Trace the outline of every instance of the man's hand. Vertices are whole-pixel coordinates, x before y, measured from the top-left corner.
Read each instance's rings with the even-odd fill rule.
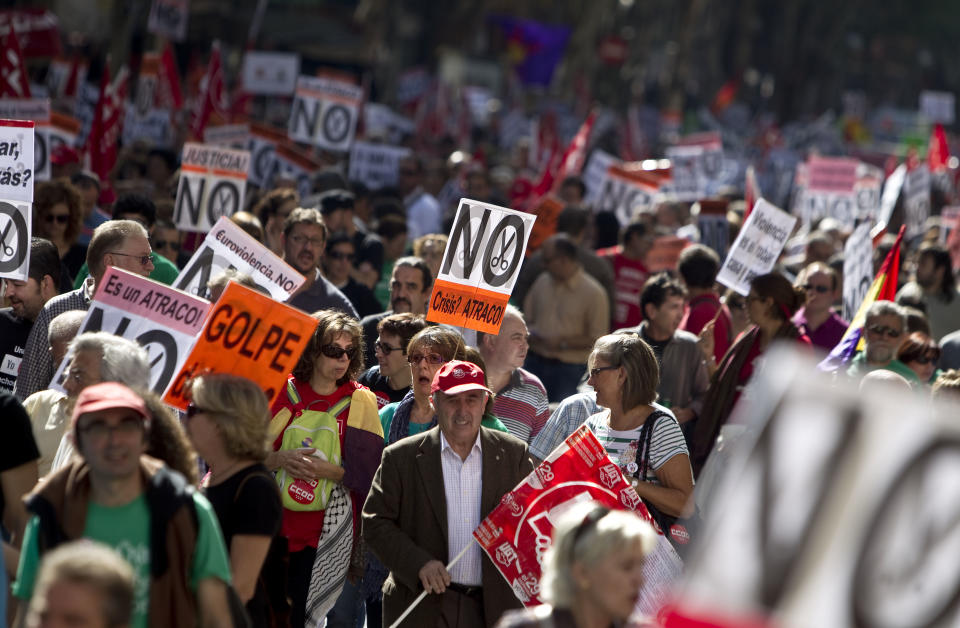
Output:
[[[435,560],[431,560],[424,565],[418,572],[418,576],[427,593],[433,593],[442,594],[451,581],[449,573],[441,561]]]

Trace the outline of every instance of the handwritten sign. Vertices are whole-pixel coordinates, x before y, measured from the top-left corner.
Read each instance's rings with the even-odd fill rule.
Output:
[[[528,241],[537,216],[467,199],[461,199],[438,276],[430,299],[427,320],[478,330],[486,333],[497,334],[502,323],[504,311],[520,270]]]
[[[186,142],[183,149],[181,175],[174,210],[175,221],[181,230],[207,232],[221,216],[230,216],[243,208],[246,181],[250,160],[250,152]]]
[[[717,281],[745,296],[749,293],[751,280],[756,276],[769,272],[773,267],[796,223],[797,218],[775,207],[763,199],[759,199],[733,244],[717,277]]]
[[[246,377],[260,385],[271,403],[280,391],[287,377],[294,367],[317,325],[318,320],[294,308],[280,303],[258,292],[231,281],[213,308],[184,366],[164,394],[164,401],[170,405],[182,409],[187,407],[184,384],[192,374],[207,371],[235,374]]]
[[[257,241],[226,217],[221,217],[214,226],[174,282],[175,287],[192,295],[205,296],[207,292],[207,284],[211,277],[223,270],[230,268],[249,275],[257,285],[265,290],[275,299],[284,302],[304,283],[305,278],[265,246]]]
[[[873,244],[870,235],[871,225],[867,223],[862,223],[847,240],[844,247],[843,284],[843,302],[842,315],[845,320],[850,321],[854,318],[874,278],[873,259]]]

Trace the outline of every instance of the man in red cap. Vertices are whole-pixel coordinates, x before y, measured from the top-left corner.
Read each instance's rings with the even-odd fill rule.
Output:
[[[440,368],[432,381],[432,401],[437,414],[438,426],[421,434],[404,439],[386,448],[363,511],[363,535],[370,548],[391,572],[384,586],[383,625],[391,625],[413,602],[422,591],[429,593],[405,621],[413,626],[492,627],[506,610],[519,606],[519,600],[471,535],[474,529],[532,469],[525,443],[512,436],[480,427],[484,411],[493,402],[493,393],[486,387],[483,371],[472,363],[451,360]]]
[[[86,387],[77,398],[71,418],[72,437],[80,458],[46,478],[27,499],[27,505],[33,516],[27,524],[13,594],[24,601],[31,597],[41,556],[57,545],[83,537],[98,541],[116,549],[135,570],[134,626],[230,626],[226,584],[230,582],[230,565],[214,511],[208,500],[190,487],[183,476],[145,455],[151,418],[142,396],[119,382],[103,382]]]

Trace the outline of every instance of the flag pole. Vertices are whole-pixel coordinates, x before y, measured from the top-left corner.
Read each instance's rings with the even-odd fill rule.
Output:
[[[389,628],[397,628],[402,622],[418,605],[427,595],[427,591],[425,589],[411,604],[404,612]],[[457,563],[465,554],[475,541],[475,539],[469,542],[446,566],[446,570],[449,572],[453,565]]]

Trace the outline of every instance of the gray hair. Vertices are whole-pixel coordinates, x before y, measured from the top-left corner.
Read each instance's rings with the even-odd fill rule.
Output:
[[[865,322],[868,322],[877,317],[890,315],[898,317],[901,322],[901,331],[907,330],[907,314],[904,307],[892,301],[880,300],[870,305],[866,313]]]
[[[72,354],[81,351],[91,351],[101,356],[100,375],[103,381],[120,382],[131,388],[149,388],[150,368],[146,350],[135,342],[107,332],[86,332],[77,336],[70,344],[69,348]]]
[[[649,555],[657,543],[657,535],[651,526],[633,512],[620,510],[610,510],[596,519],[591,520],[601,506],[595,502],[585,502],[574,506],[561,516],[553,531],[553,543],[544,556],[544,566],[541,582],[541,599],[560,608],[570,608],[575,602],[577,587],[572,568],[575,562],[588,566],[594,565],[613,553],[633,543],[641,543],[644,555]]]
[[[504,320],[509,316],[515,317],[525,324],[524,315],[522,311],[512,304],[507,304],[504,310],[503,318]],[[496,335],[478,331],[477,330],[476,343],[478,349],[482,344],[484,337],[489,336],[494,336]]]
[[[69,340],[76,336],[87,313],[85,310],[68,310],[53,318],[50,322],[48,330],[48,343],[51,345],[56,342],[64,342]]]

